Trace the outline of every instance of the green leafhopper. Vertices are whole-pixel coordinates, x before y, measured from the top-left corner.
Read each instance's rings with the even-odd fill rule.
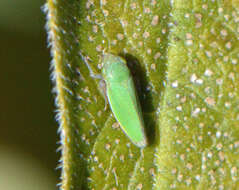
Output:
[[[118,56],[109,53],[105,53],[103,57],[103,67],[102,72],[103,78],[106,84],[106,95],[112,111],[115,117],[120,124],[121,127],[125,134],[130,138],[133,143],[139,147],[146,147],[147,143],[146,137],[144,129],[144,124],[140,105],[134,84],[133,79],[130,72],[124,59]]]

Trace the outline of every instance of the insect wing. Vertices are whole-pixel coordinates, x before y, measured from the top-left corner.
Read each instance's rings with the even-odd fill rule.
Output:
[[[112,110],[117,120],[120,124],[120,125],[123,130],[135,145],[142,147],[146,146],[146,139],[144,131],[144,124],[142,116],[141,108],[139,104],[138,98],[135,90],[134,83],[131,76],[128,79],[123,81],[117,83],[119,84],[111,84],[107,86],[107,96]]]

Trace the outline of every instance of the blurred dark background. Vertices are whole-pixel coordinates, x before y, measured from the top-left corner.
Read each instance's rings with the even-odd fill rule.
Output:
[[[57,189],[56,184],[60,182],[59,179],[60,171],[55,169],[58,163],[60,155],[56,150],[58,146],[56,143],[59,139],[57,135],[57,124],[54,118],[54,96],[51,92],[52,86],[50,79],[49,65],[51,60],[49,50],[47,47],[47,39],[45,27],[46,18],[45,13],[41,10],[46,1],[40,0],[0,0],[0,57],[1,61],[0,74],[0,103],[1,107],[0,116],[0,189],[8,190],[12,189],[25,190],[40,190]]]

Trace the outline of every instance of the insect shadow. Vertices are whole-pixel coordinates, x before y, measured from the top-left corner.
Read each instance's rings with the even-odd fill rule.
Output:
[[[156,118],[153,104],[152,100],[152,96],[150,92],[147,87],[148,87],[148,82],[145,74],[146,70],[140,65],[138,59],[133,56],[129,54],[124,54],[126,55],[119,55],[123,57],[124,57],[127,62],[127,65],[133,77],[133,79],[136,89],[140,104],[142,111],[145,127],[146,136],[148,144],[150,145],[154,144],[156,136],[156,130],[155,132],[156,126]]]

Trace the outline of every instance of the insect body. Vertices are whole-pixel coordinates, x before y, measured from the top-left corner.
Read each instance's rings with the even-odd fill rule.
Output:
[[[133,79],[130,72],[124,59],[118,56],[112,54],[106,53],[103,58],[103,67],[102,74],[106,84],[106,93],[110,106],[115,117],[120,124],[120,125],[123,130],[135,145],[139,147],[144,147],[147,145],[146,136],[144,130],[144,125],[141,108],[139,102],[138,97],[134,85]]]

